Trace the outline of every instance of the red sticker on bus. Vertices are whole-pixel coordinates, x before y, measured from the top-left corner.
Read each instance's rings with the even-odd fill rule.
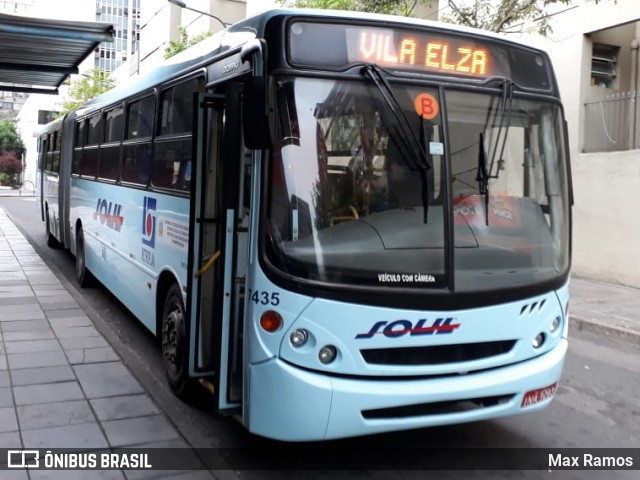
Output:
[[[499,228],[514,229],[523,227],[518,206],[517,201],[514,197],[506,196],[491,195],[489,202],[488,220],[490,226]],[[485,214],[484,197],[477,195],[470,195],[454,199],[454,215],[455,223],[460,224],[474,224],[479,225],[486,222]]]
[[[438,116],[439,112],[439,105],[437,99],[432,95],[428,93],[421,93],[415,98],[414,102],[414,106],[416,113],[424,119],[430,120]]]

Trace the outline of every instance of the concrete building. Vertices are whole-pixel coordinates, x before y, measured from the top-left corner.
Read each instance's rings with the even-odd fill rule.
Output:
[[[188,0],[184,2],[188,8],[183,8],[167,1],[149,0],[140,0],[141,21],[140,32],[140,48],[138,62],[130,65],[130,73],[140,73],[145,72],[162,63],[166,49],[171,41],[179,40],[181,28],[191,38],[207,32],[213,34],[223,29],[225,25],[229,25],[245,18],[247,14],[247,0]]]
[[[547,50],[552,59],[560,87],[568,125],[575,202],[573,220],[573,272],[577,275],[636,287],[640,287],[640,250],[636,247],[640,236],[640,215],[636,212],[640,201],[640,118],[638,107],[640,19],[640,3],[636,0],[601,0],[597,3],[592,1],[577,1],[552,17],[551,25],[554,31],[547,38],[527,37],[528,41]]]
[[[138,50],[139,43],[140,15],[140,0],[96,0],[95,21],[110,23],[115,26],[115,36],[113,42],[101,44],[95,53],[95,67],[104,71],[113,72]]]

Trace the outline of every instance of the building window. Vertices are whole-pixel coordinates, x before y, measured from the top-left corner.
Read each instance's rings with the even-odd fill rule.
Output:
[[[616,76],[618,58],[620,47],[605,44],[595,43],[593,45],[591,68],[591,85],[604,88],[614,88]]]
[[[38,113],[38,123],[39,125],[43,125],[53,121],[55,113],[57,112],[53,111],[39,110]]]

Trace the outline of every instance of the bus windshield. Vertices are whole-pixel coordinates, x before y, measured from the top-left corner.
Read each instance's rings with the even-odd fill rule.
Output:
[[[561,108],[554,102],[520,98],[511,92],[477,93],[453,89],[444,91],[444,103],[434,87],[392,84],[393,94],[427,157],[428,168],[416,162],[416,154],[408,151],[407,127],[398,125],[399,117],[393,114],[378,88],[370,82],[303,78],[281,78],[277,83],[278,133],[270,161],[267,218],[267,256],[278,270],[303,280],[337,284],[438,289],[453,285],[457,292],[474,292],[528,285],[554,279],[567,273],[568,265],[569,222],[566,167]],[[447,118],[447,140],[441,119]]]

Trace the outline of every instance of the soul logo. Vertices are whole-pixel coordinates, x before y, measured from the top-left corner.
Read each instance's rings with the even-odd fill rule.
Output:
[[[453,323],[455,318],[450,317],[448,318],[438,318],[429,325],[427,319],[421,319],[417,321],[415,325],[410,321],[402,319],[391,322],[383,321],[376,322],[368,332],[356,335],[355,339],[367,339],[371,338],[376,334],[382,334],[386,337],[391,338],[397,338],[407,334],[414,336],[440,334],[450,334],[462,325],[459,323]]]
[[[124,216],[121,215],[122,205],[102,199],[98,199],[95,211],[93,215],[93,220],[98,220],[102,225],[106,225],[107,227],[119,232],[124,222]]]

